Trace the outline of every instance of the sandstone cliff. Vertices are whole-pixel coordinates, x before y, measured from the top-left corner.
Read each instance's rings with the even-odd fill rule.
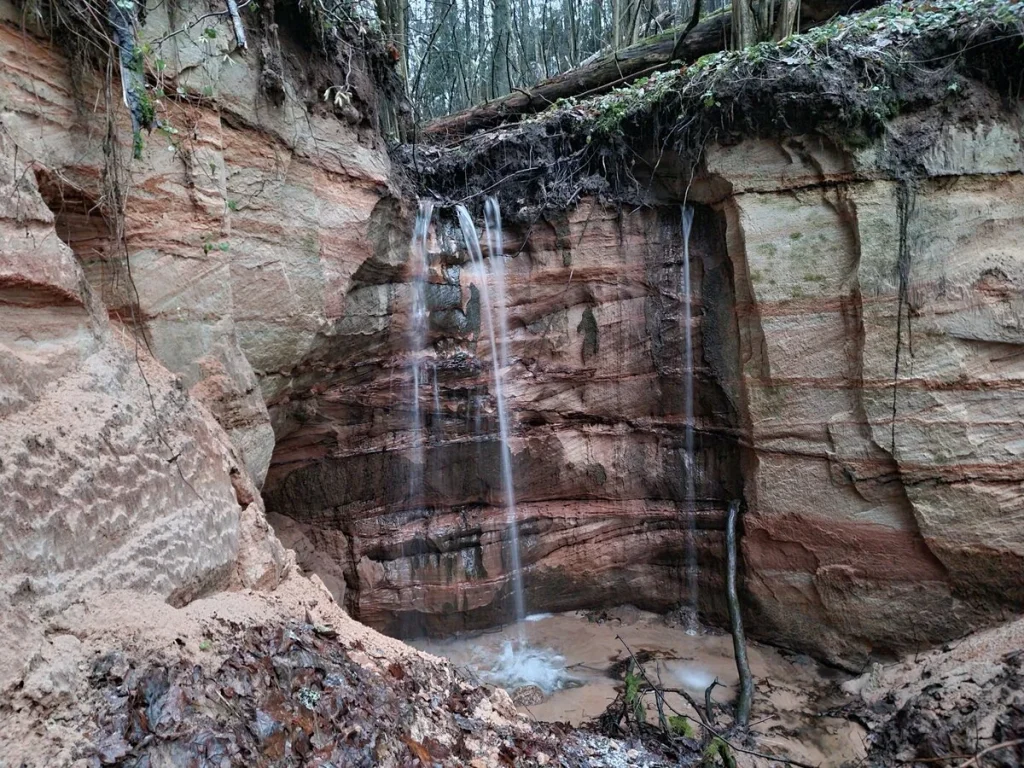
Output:
[[[649,755],[605,738],[532,725],[519,716],[505,691],[470,686],[446,663],[384,637],[347,617],[321,585],[302,577],[268,525],[259,491],[275,444],[270,414],[361,357],[374,303],[359,298],[357,272],[392,271],[406,256],[389,241],[395,209],[386,181],[388,165],[374,121],[375,86],[366,76],[373,47],[347,58],[352,70],[331,69],[345,57],[318,56],[301,18],[282,14],[262,28],[250,8],[250,51],[239,50],[221,4],[152,3],[138,33],[160,128],[137,141],[121,104],[120,83],[93,68],[88,23],[74,12],[93,5],[0,3],[0,617],[1,765],[291,764],[309,758],[361,765],[409,765],[415,758],[445,765],[490,765],[512,756],[524,765],[544,765],[556,755],[570,765],[591,765],[597,755],[617,764],[654,765]],[[71,40],[40,26],[55,20],[83,23]],[[323,103],[324,89],[345,84],[345,99]],[[285,688],[273,673],[288,656]]]
[[[710,94],[653,78],[624,122],[615,101],[570,105],[523,125],[474,137],[455,149],[419,147],[405,155],[424,192],[477,206],[484,194],[499,193],[507,218],[513,450],[528,607],[535,612],[627,602],[668,610],[685,597],[680,203],[696,205],[691,268],[697,347],[696,480],[702,611],[721,618],[721,516],[728,499],[743,498],[746,599],[754,633],[847,663],[952,637],[1021,602],[1021,457],[1022,111],[1007,89],[1020,65],[1019,37],[998,35],[975,18],[910,32],[882,16],[872,39],[917,35],[924,49],[891,48],[930,65],[872,69],[873,48],[858,38],[825,79],[809,77],[815,54],[743,62],[766,84],[755,95],[724,75]],[[189,28],[196,13],[153,3],[140,30],[160,128],[146,135],[137,160],[116,77],[108,83],[84,52],[54,44],[20,8],[0,2],[0,182],[0,359],[2,590],[9,604],[58,610],[88,590],[137,586],[179,604],[222,587],[273,586],[288,569],[288,558],[265,525],[264,499],[278,533],[356,618],[395,633],[442,632],[499,622],[509,617],[509,556],[488,352],[479,339],[479,297],[449,211],[439,214],[431,240],[430,361],[419,397],[426,414],[425,498],[411,498],[408,243],[412,221],[375,123],[375,56],[348,42],[349,59],[317,56],[303,15],[246,16],[251,46],[240,51],[224,14]],[[718,131],[666,143],[681,103]],[[967,37],[970,47],[947,72],[944,61]]]
[[[696,304],[699,545],[703,612],[720,618],[720,522],[726,499],[743,497],[746,589],[755,633],[853,665],[868,655],[928,645],[997,618],[1021,603],[1024,542],[1019,532],[1021,407],[1020,327],[1021,107],[1003,95],[1019,66],[1019,8],[967,9],[949,2],[930,15],[909,17],[896,5],[785,44],[780,53],[723,54],[688,70],[445,147],[418,147],[405,156],[427,194],[478,205],[484,193],[498,194],[506,214],[514,460],[527,604],[535,612],[624,601],[661,609],[683,600],[684,499],[679,205],[697,206],[691,279]],[[430,281],[431,355],[419,399],[429,414],[424,503],[408,499],[411,385],[408,366],[392,358],[385,378],[369,373],[326,389],[308,401],[304,420],[279,440],[267,487],[269,507],[294,519],[291,536],[350,586],[347,603],[359,617],[398,632],[440,631],[495,622],[510,613],[508,554],[486,346],[479,341],[479,303],[458,234],[442,213],[435,234]],[[411,298],[406,290],[390,319],[398,346],[404,338]],[[826,35],[845,37],[848,44],[826,53]]]
[[[5,531],[1,581],[14,596],[60,595],[63,602],[85,587],[139,587],[179,600],[227,584],[274,585],[285,564],[284,552],[268,530],[259,493],[275,442],[267,403],[287,399],[287,389],[319,366],[338,364],[331,349],[344,336],[361,338],[362,329],[342,320],[352,274],[372,257],[383,229],[375,212],[387,193],[387,163],[374,120],[378,85],[370,80],[372,45],[340,67],[341,58],[309,52],[310,20],[288,5],[276,19],[272,5],[245,20],[251,26],[249,50],[239,49],[226,13],[156,3],[140,20],[136,44],[150,80],[145,94],[155,129],[134,140],[116,77],[106,80],[94,57],[105,55],[106,31],[90,23],[86,4],[32,9],[0,3],[0,148],[3,154],[2,335],[0,414],[4,417],[0,518]],[[328,86],[344,87],[344,99],[323,102]]]

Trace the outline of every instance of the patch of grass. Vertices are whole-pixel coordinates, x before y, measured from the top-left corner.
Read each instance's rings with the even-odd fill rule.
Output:
[[[627,671],[625,677],[625,701],[627,706],[637,722],[642,723],[646,723],[646,712],[643,705],[642,695],[640,691],[640,687],[642,682],[642,676],[634,673],[631,665]]]
[[[669,728],[674,734],[688,738],[695,738],[695,731],[689,719],[684,716],[673,715],[668,718]]]

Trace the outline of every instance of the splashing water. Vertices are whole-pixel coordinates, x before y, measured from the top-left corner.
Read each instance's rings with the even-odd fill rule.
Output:
[[[420,401],[422,358],[426,345],[428,315],[426,297],[427,259],[427,241],[435,203],[430,200],[420,200],[411,246],[410,279],[412,290],[412,308],[409,334],[410,356],[412,371],[412,413],[411,418],[412,448],[410,460],[409,496],[408,500],[411,505],[422,505],[424,494],[424,439]]]
[[[507,336],[503,336],[500,347],[496,339],[495,312],[499,317],[497,325],[507,334],[503,256],[501,252],[500,219],[496,202],[489,198],[487,202],[487,236],[495,290],[500,303],[494,308],[491,298],[487,271],[482,254],[477,230],[467,209],[462,205],[455,206],[460,226],[480,283],[481,322],[486,332],[490,348],[496,401],[499,423],[502,482],[509,527],[512,582],[516,622],[520,622],[525,616],[525,601],[523,591],[516,508],[509,441],[509,425],[504,387],[503,370],[506,361],[505,346]]]
[[[689,608],[687,632],[696,635],[698,619],[698,577],[696,549],[695,471],[694,438],[693,377],[692,318],[689,244],[695,209],[686,204],[682,209],[683,264],[682,275],[682,295],[684,314],[685,355],[684,360],[684,392],[685,446],[684,461],[686,513],[688,529],[686,543],[686,573]]]
[[[498,656],[487,660],[482,659],[475,665],[481,678],[486,682],[503,687],[511,691],[516,688],[528,685],[536,685],[547,695],[564,687],[567,682],[575,679],[567,673],[565,666],[565,658],[552,650],[527,647],[511,641],[505,641]]]

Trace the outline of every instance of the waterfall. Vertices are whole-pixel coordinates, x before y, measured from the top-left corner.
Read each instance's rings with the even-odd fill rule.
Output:
[[[682,208],[683,263],[682,276],[682,296],[684,312],[683,320],[685,340],[684,369],[684,391],[685,447],[684,460],[686,516],[687,520],[686,564],[687,597],[689,602],[688,633],[695,634],[698,626],[698,577],[696,547],[695,473],[696,467],[694,448],[693,365],[692,329],[692,309],[689,244],[695,209],[686,204]]]
[[[515,617],[518,622],[525,618],[525,602],[523,592],[518,530],[509,440],[509,428],[503,376],[507,359],[505,349],[507,338],[507,325],[504,278],[504,256],[501,250],[500,215],[497,203],[492,197],[486,201],[486,232],[493,278],[498,305],[494,306],[491,299],[488,277],[476,228],[466,208],[462,204],[456,207],[460,226],[480,283],[481,324],[486,332],[490,348],[493,372],[493,380],[499,421],[502,482],[509,526]],[[496,341],[496,324],[500,330],[501,344]]]
[[[430,200],[420,200],[411,246],[410,279],[412,290],[412,307],[409,333],[410,363],[412,370],[412,410],[411,421],[412,445],[409,480],[409,504],[422,505],[424,496],[424,468],[425,460],[423,427],[420,400],[422,358],[426,345],[428,317],[426,297],[427,263],[427,241],[435,203]]]
[[[505,292],[504,267],[504,253],[500,209],[497,199],[492,196],[485,198],[485,229],[489,256],[491,256],[495,272],[495,279],[496,301],[499,308],[498,315],[499,322],[498,329],[500,364],[502,371],[508,367],[507,347],[508,335],[507,318],[507,304]]]

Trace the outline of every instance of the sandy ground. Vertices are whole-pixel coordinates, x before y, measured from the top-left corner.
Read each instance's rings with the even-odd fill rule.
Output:
[[[702,702],[705,688],[716,678],[723,686],[714,688],[714,701],[730,705],[736,694],[737,676],[730,635],[709,630],[691,636],[681,628],[667,625],[662,617],[628,608],[602,612],[603,621],[592,621],[584,611],[554,615],[493,631],[442,641],[414,641],[417,647],[451,659],[456,666],[470,676],[492,678],[491,668],[506,642],[516,640],[521,630],[530,646],[562,657],[561,665],[576,681],[545,696],[541,702],[520,708],[537,720],[567,722],[576,725],[600,714],[613,700],[622,681],[609,675],[609,668],[629,657],[619,637],[637,654],[648,652],[654,657],[645,666],[648,675],[668,687],[684,688]],[[773,648],[751,643],[747,650],[757,689],[751,719],[763,751],[785,755],[826,768],[858,763],[866,756],[865,729],[850,720],[819,716],[822,712],[852,699],[838,687],[851,677],[823,666],[806,657],[788,656]],[[683,698],[676,694],[667,694],[667,703],[685,715],[696,715]],[[646,702],[650,722],[657,722],[652,695]]]

